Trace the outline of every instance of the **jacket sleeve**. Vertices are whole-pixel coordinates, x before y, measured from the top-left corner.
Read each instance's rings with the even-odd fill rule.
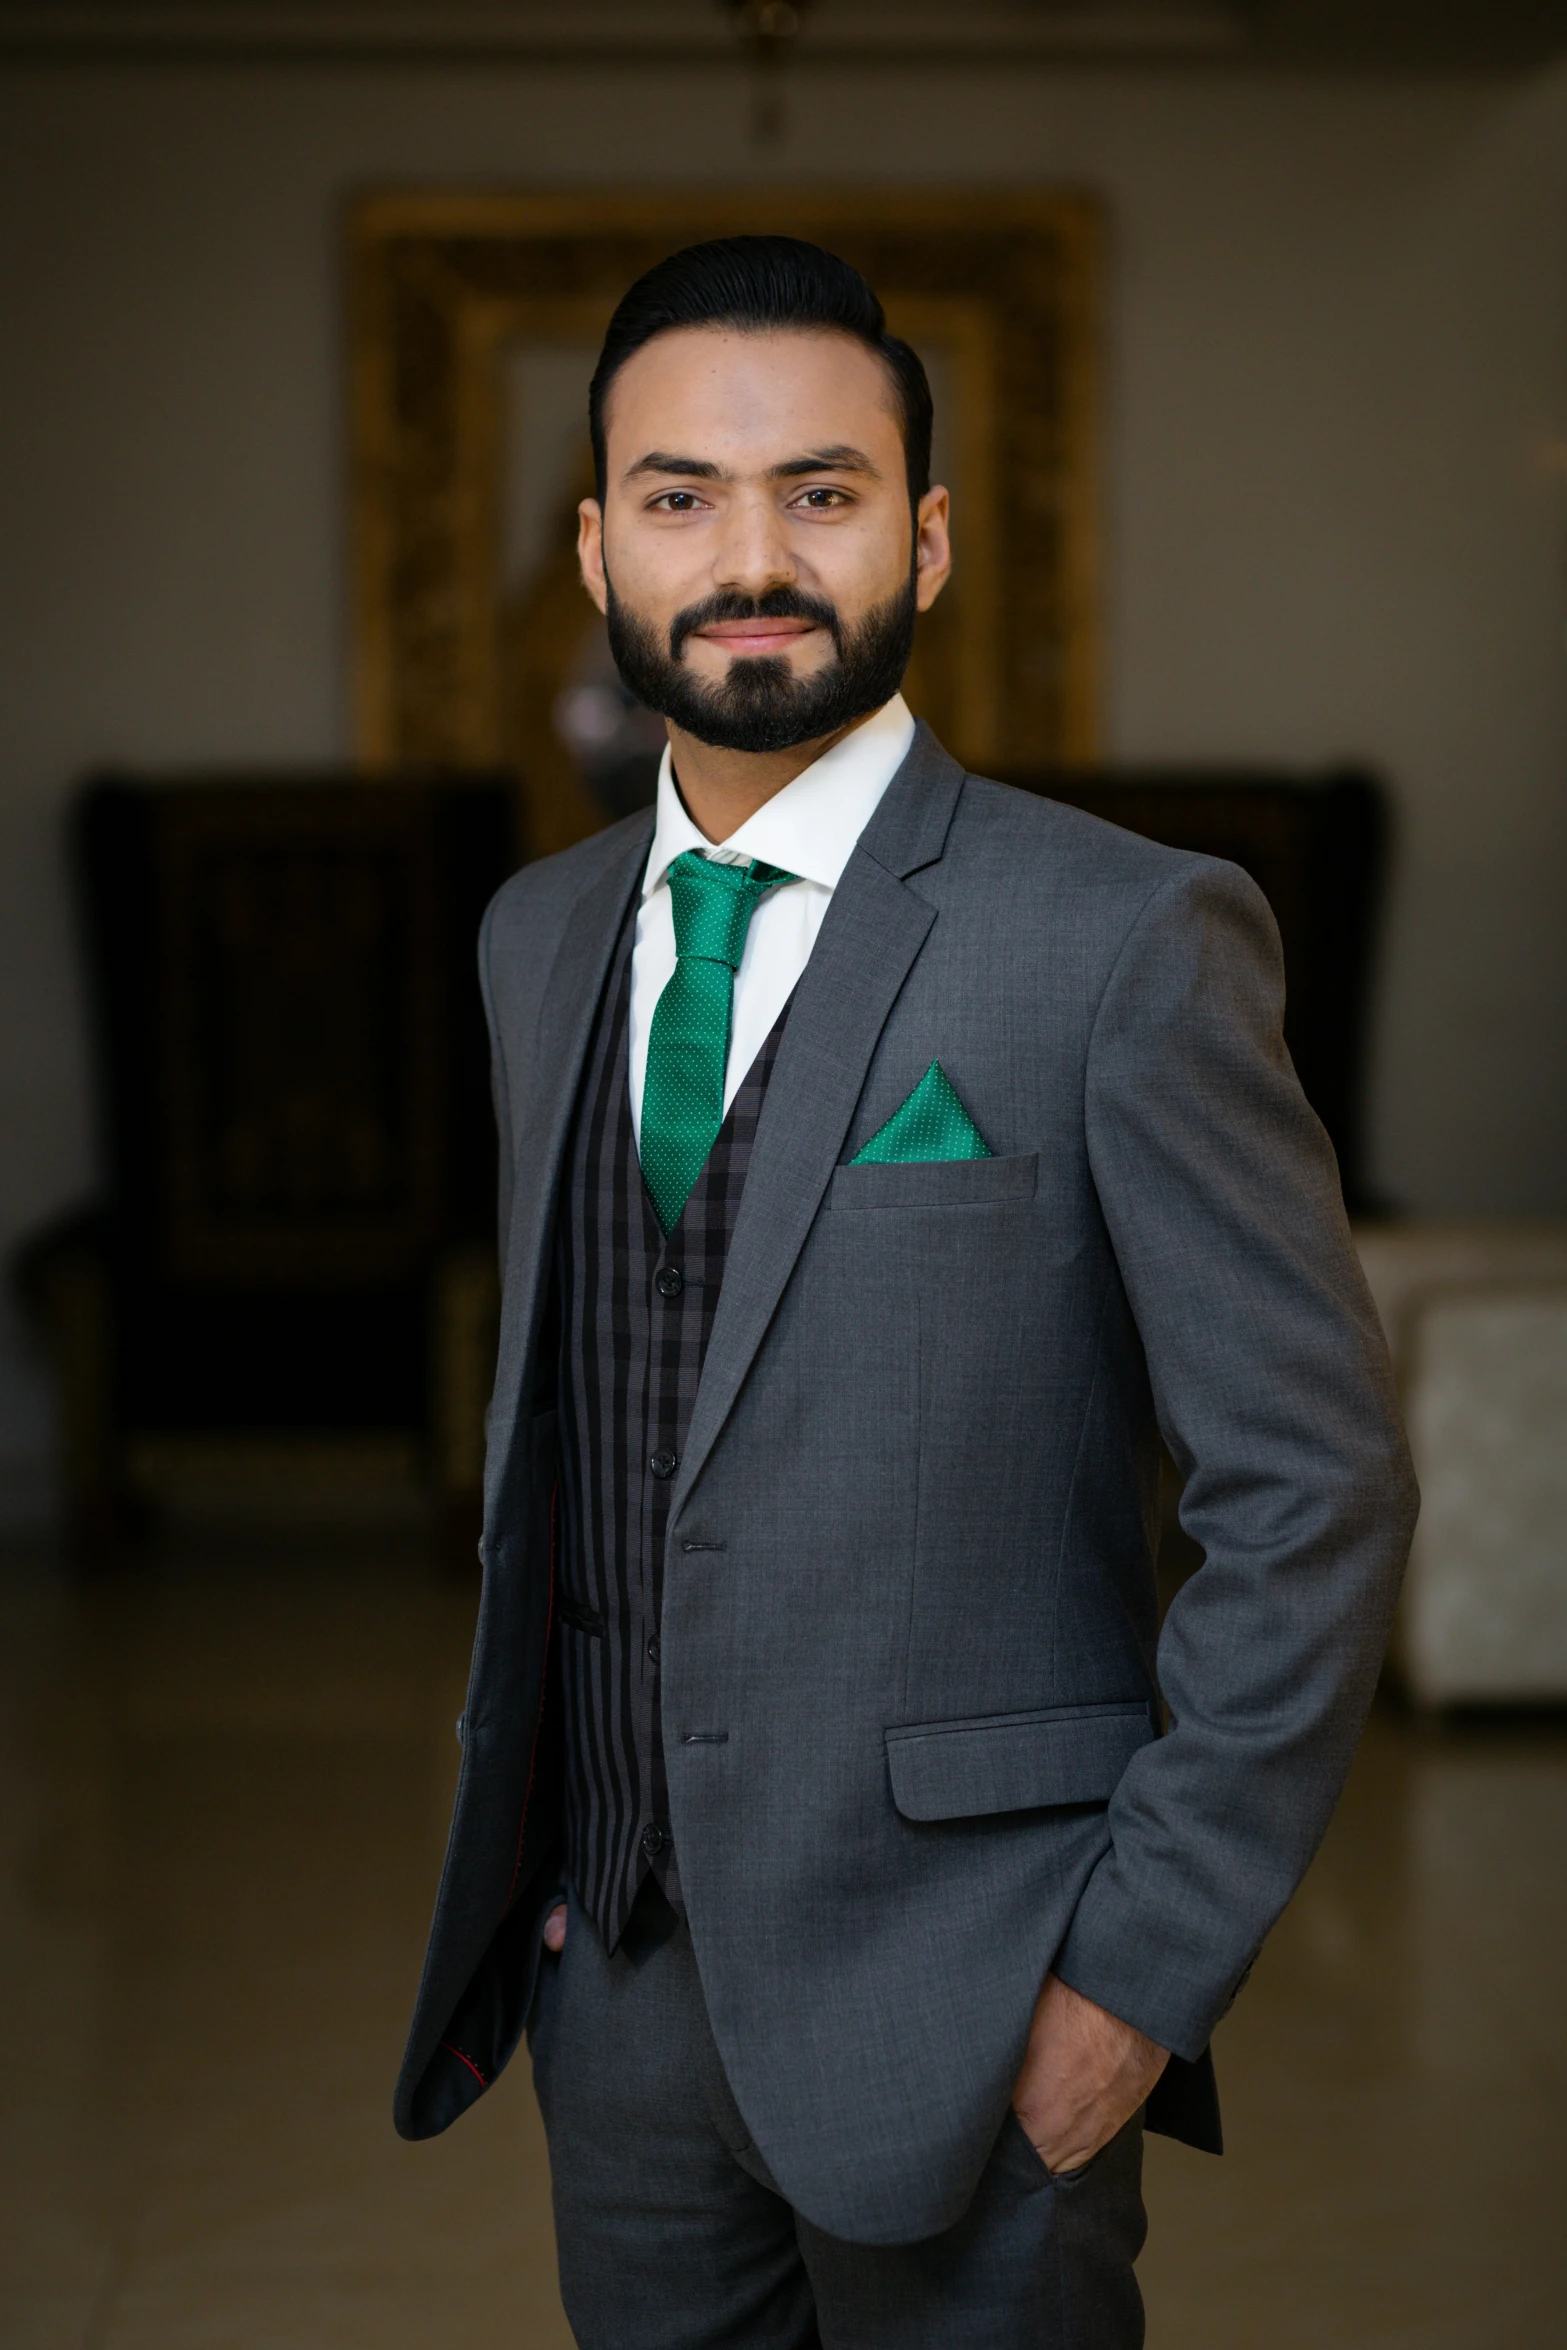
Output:
[[[1063,1980],[1182,2056],[1195,2059],[1312,1858],[1340,1793],[1375,1685],[1418,1504],[1383,1338],[1354,1253],[1331,1149],[1299,1086],[1282,1039],[1283,971],[1277,932],[1261,892],[1234,866],[1189,859],[1147,902],[1120,951],[1096,1015],[1088,1057],[1086,1116],[1091,1172],[1145,1350],[1160,1429],[1185,1483],[1180,1517],[1205,1559],[1170,1607],[1157,1657],[1170,1731],[1134,1759],[1108,1807],[1112,1844],[1087,1886],[1055,1965]]]

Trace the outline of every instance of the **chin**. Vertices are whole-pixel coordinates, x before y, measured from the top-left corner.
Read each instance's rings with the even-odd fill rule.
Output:
[[[709,681],[716,685],[722,684],[734,671],[744,669],[756,662],[767,661],[784,664],[795,683],[806,683],[825,665],[823,658],[800,660],[787,653],[732,654],[723,671]]]

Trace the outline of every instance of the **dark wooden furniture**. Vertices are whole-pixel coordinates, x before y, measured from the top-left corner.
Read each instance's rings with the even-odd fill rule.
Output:
[[[1339,771],[1312,781],[1293,781],[1265,771],[1171,769],[1012,771],[1005,779],[1166,844],[1225,858],[1245,868],[1266,895],[1281,933],[1287,984],[1285,1035],[1304,1089],[1333,1141],[1347,1204],[1353,1214],[1375,1213],[1385,1205],[1373,1191],[1365,1166],[1364,1091],[1370,991],[1388,848],[1388,819],[1384,794],[1373,779],[1359,771]]]
[[[1261,887],[1279,924],[1286,976],[1285,1034],[1306,1094],[1324,1123],[1336,1151],[1346,1202],[1352,1214],[1375,1214],[1387,1206],[1371,1189],[1364,1161],[1364,1078],[1377,923],[1386,871],[1389,828],[1385,797],[1373,779],[1357,771],[1336,772],[1308,782],[1237,770],[1119,769],[1014,771],[1006,779],[1166,844],[1225,858],[1242,866]],[[1202,1561],[1202,1552],[1178,1521],[1181,1481],[1166,1455],[1161,1475],[1160,1599],[1163,1607]]]
[[[476,1514],[495,1315],[494,1150],[485,1030],[473,962],[482,907],[515,863],[513,786],[504,778],[373,783],[342,776],[159,782],[105,776],[87,786],[74,812],[73,851],[91,987],[104,1196],[40,1236],[24,1251],[20,1277],[58,1367],[66,1499],[72,1525],[88,1543],[112,1540],[138,1502],[139,1465],[170,1440],[401,1438],[454,1524]]]

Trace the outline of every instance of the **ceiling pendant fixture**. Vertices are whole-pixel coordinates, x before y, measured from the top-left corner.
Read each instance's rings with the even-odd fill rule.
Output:
[[[719,0],[739,43],[752,62],[752,139],[758,144],[774,144],[782,137],[785,125],[783,70],[795,53],[805,16],[813,0]]]

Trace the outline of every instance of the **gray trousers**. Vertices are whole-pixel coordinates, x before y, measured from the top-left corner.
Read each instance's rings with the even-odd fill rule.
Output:
[[[682,1923],[635,1962],[621,1950],[611,1957],[573,1897],[563,1955],[545,1959],[530,2035],[535,2083],[549,2142],[562,2298],[580,2350],[1141,2350],[1143,2310],[1132,2266],[1144,2240],[1141,2115],[1081,2172],[1053,2178],[1010,2112],[966,2215],[939,2237],[882,2248],[832,2239],[806,2221],[779,2195],[734,2103],[714,2042],[688,1933]]]

